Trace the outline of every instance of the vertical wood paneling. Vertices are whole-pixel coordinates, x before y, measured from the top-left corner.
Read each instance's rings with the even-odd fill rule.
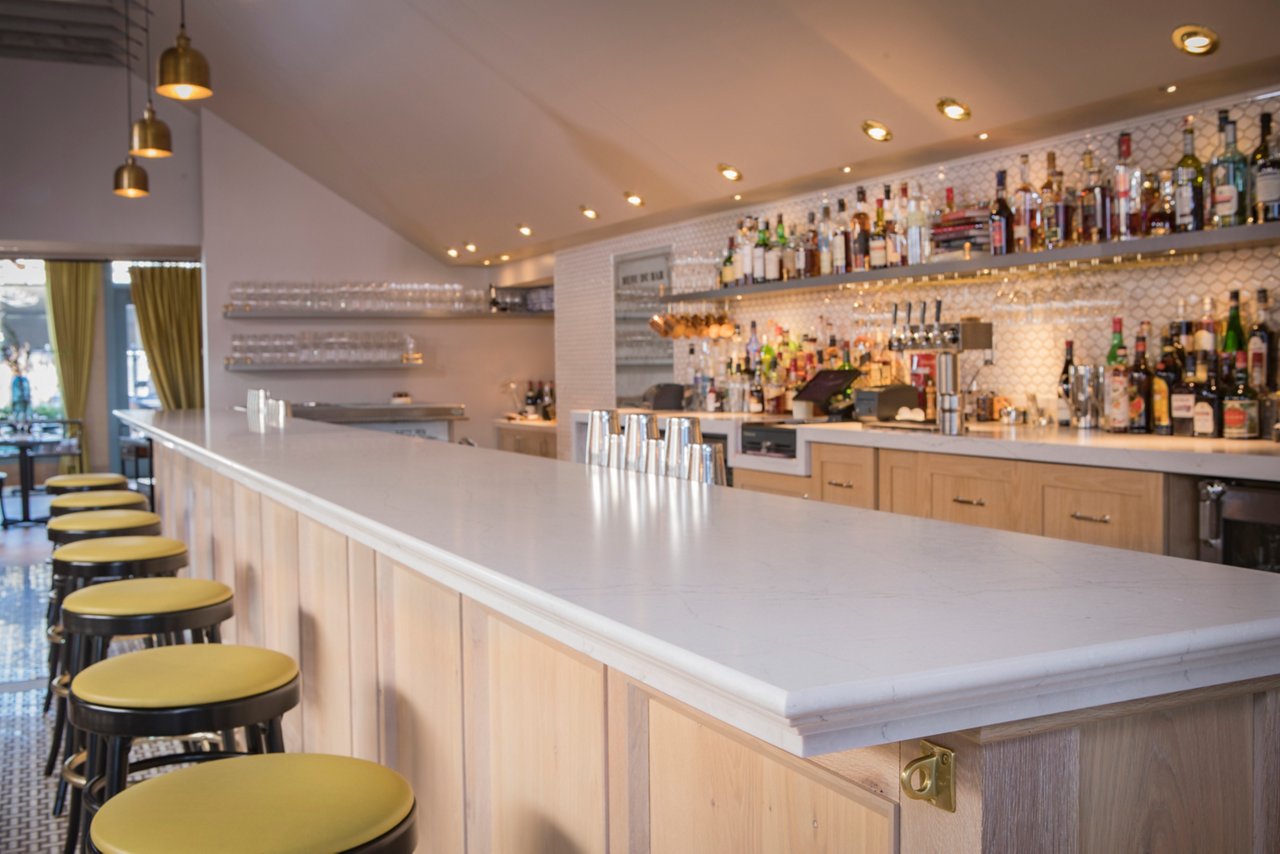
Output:
[[[190,563],[188,571],[191,577],[209,579],[213,577],[213,544],[211,471],[205,466],[192,462],[188,467],[187,472],[190,488],[190,507],[188,515],[187,541]]]
[[[239,592],[236,588],[235,567],[235,539],[234,484],[230,479],[210,470],[210,503],[211,555],[212,577],[237,591],[237,609],[243,607],[239,600]],[[239,642],[238,620],[232,620],[223,625],[222,638],[227,642]]]
[[[235,579],[237,639],[239,643],[250,645],[262,645],[264,641],[263,590],[261,524],[261,502],[259,494],[236,482],[233,487],[233,514],[234,536],[232,543],[233,575]]]
[[[418,803],[419,851],[459,854],[464,850],[464,780],[462,734],[463,730],[460,596],[380,554],[376,556],[377,585],[377,659],[381,720],[379,724],[381,761],[405,775],[413,787]]]
[[[376,575],[374,551],[365,545],[348,540],[348,584],[350,657],[349,661],[352,745],[352,755],[373,761],[379,761],[380,698],[378,691],[378,654],[376,628]]]
[[[1240,852],[1252,850],[1252,789],[1254,701],[1250,694],[1183,707],[1102,721],[1081,727],[1080,754],[1080,850],[1087,852],[1155,851],[1177,854],[1196,852]]]
[[[347,540],[344,536],[304,516],[299,516],[299,522],[300,666],[302,675],[303,743],[307,751],[352,755],[349,592]]]
[[[463,599],[467,788],[467,835],[469,851],[534,852],[588,854],[607,851],[605,715],[605,673],[602,665],[508,622]]]
[[[983,745],[983,852],[1042,852],[1046,854],[1077,854],[1079,850],[1079,728],[1067,728]]]
[[[650,808],[649,739],[648,696],[626,677],[614,669],[607,669],[607,707],[609,830],[609,851],[624,854],[648,854],[650,850],[649,823]]]
[[[1280,763],[1280,689],[1256,694],[1253,699],[1253,755],[1254,759],[1253,792],[1253,854],[1269,854],[1280,850]]]
[[[296,661],[301,661],[299,575],[298,513],[264,496],[260,500],[262,542],[263,600],[263,645],[292,656]],[[304,709],[300,706],[286,715],[283,724],[286,748],[294,753],[302,749],[302,724]]]

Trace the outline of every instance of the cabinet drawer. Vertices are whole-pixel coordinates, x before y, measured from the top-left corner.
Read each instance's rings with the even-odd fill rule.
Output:
[[[1039,506],[1040,532],[1046,536],[1101,545],[1158,553],[1164,551],[1164,501],[1163,474],[1100,468],[1039,464],[1024,464],[1036,494],[1034,504]]]
[[[1019,473],[1016,462],[932,454],[924,454],[918,462],[923,495],[928,504],[930,517],[939,520],[1013,531],[1024,531],[1028,528],[1019,496],[1020,492]]]
[[[799,498],[809,498],[811,478],[758,471],[740,468],[735,468],[733,474],[733,487],[742,489]]]
[[[811,445],[812,495],[821,501],[868,509],[876,509],[876,462],[875,449],[824,444]]]

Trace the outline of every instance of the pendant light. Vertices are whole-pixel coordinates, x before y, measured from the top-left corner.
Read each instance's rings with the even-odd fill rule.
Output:
[[[149,195],[149,182],[147,172],[136,163],[131,153],[124,163],[114,171],[114,193],[125,198],[140,198]],[[130,20],[128,12],[128,4],[131,0],[125,0],[125,32],[126,70],[125,78],[126,84],[126,125],[131,131],[132,103],[131,44]]]
[[[162,53],[158,62],[158,79],[155,91],[162,96],[178,100],[196,100],[210,97],[213,93],[210,84],[210,72],[208,62],[200,52],[191,47],[191,41],[185,30],[185,0],[180,0],[181,15],[180,27],[175,46],[167,49]]]
[[[147,158],[166,158],[173,155],[170,129],[166,123],[157,118],[151,98],[150,35],[151,20],[148,1],[145,6],[145,49],[144,64],[147,70],[147,102],[143,117],[132,124],[130,154]],[[129,8],[126,4],[126,16]]]

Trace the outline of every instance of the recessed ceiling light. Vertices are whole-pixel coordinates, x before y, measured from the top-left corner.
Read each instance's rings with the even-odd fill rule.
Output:
[[[841,171],[845,174],[850,174],[852,170],[851,166],[844,166]]]
[[[499,261],[506,262],[510,260],[510,254],[503,254],[499,256]]]
[[[733,181],[739,181],[743,178],[740,171],[734,167],[725,163],[721,163],[716,167],[720,173],[726,180]]]
[[[449,247],[447,250],[447,254],[452,258],[456,258],[459,256],[459,252],[457,248],[453,247]]]
[[[742,200],[742,195],[740,194],[736,194],[733,196],[733,200],[738,201]]]
[[[580,211],[584,217],[593,220],[597,219],[598,215],[598,212],[592,208],[582,205],[580,207]]]
[[[985,141],[989,138],[988,132],[981,132],[976,135],[977,139]]]
[[[863,122],[861,129],[864,134],[874,141],[879,142],[886,142],[892,140],[892,133],[888,127],[879,121],[869,120]]]
[[[966,105],[952,98],[945,97],[938,100],[936,107],[946,118],[954,120],[965,120],[969,119],[971,115],[970,108]]]
[[[527,237],[532,235],[532,228],[524,224],[520,224],[517,228],[518,232],[522,235]]]
[[[1178,88],[1176,84],[1171,84],[1163,88],[1164,92],[1168,94],[1172,94],[1176,92]]]
[[[1174,46],[1186,53],[1193,55],[1207,55],[1216,51],[1219,45],[1219,36],[1210,28],[1200,25],[1184,25],[1175,29],[1171,36]]]
[[[638,207],[644,205],[644,199],[636,193],[629,191],[624,192],[624,197],[629,204]]]
[[[477,248],[476,244],[469,241],[464,244],[464,248],[470,253],[476,252]]]
[[[487,266],[486,267],[491,265],[491,260],[487,258],[483,260],[483,266]]]

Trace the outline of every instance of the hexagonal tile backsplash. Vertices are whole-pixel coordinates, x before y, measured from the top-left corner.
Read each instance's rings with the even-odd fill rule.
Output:
[[[1112,315],[1123,316],[1129,342],[1139,321],[1149,320],[1158,331],[1183,311],[1198,318],[1203,297],[1212,297],[1223,312],[1229,289],[1247,291],[1246,313],[1257,288],[1280,288],[1280,247],[1264,247],[1060,276],[1026,274],[954,285],[886,284],[836,292],[781,293],[734,302],[731,315],[745,327],[749,321],[773,322],[796,333],[832,328],[843,339],[857,326],[887,326],[891,303],[943,299],[945,317],[976,314],[995,323],[995,364],[984,370],[980,384],[1015,396],[1028,392],[1051,396],[1063,361],[1063,339],[1074,338],[1077,362],[1101,361],[1107,349]],[[1082,185],[1081,155],[1091,148],[1105,171],[1114,163],[1119,132],[1128,130],[1132,138],[1133,163],[1145,170],[1170,168],[1181,155],[1181,128],[1184,115],[1195,116],[1197,154],[1207,165],[1220,145],[1216,125],[1218,108],[1228,108],[1237,123],[1240,149],[1248,154],[1257,145],[1262,111],[1280,116],[1280,94],[1273,91],[1210,102],[1188,110],[1170,111],[1021,147],[936,165],[926,170],[862,178],[828,190],[770,204],[767,209],[744,208],[558,253],[556,257],[558,385],[567,408],[611,404],[615,392],[612,364],[596,356],[589,367],[570,357],[587,338],[603,345],[599,327],[612,321],[612,262],[617,255],[669,245],[673,256],[672,289],[679,294],[713,287],[714,263],[741,216],[757,214],[798,224],[822,204],[844,198],[850,201],[861,184],[873,199],[884,184],[917,183],[936,204],[951,185],[959,204],[991,197],[996,169],[1005,168],[1016,181],[1019,154],[1030,154],[1032,184],[1044,182],[1046,152],[1053,151],[1070,187]],[[686,373],[688,341],[675,346],[675,377]],[[964,379],[976,369],[976,357],[966,357]]]

